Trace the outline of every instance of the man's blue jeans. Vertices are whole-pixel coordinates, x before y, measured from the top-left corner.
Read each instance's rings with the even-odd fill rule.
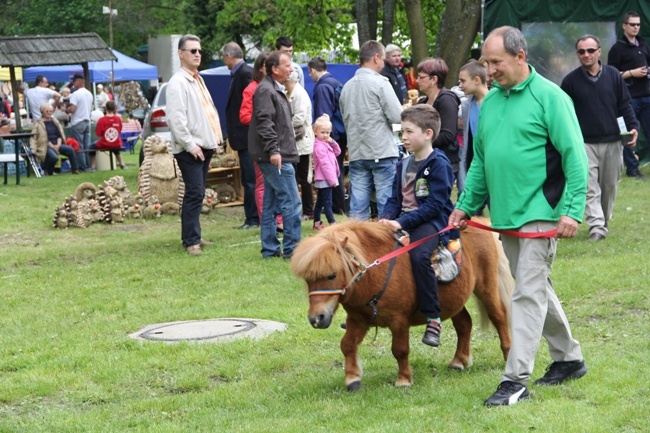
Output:
[[[91,135],[90,126],[90,121],[86,120],[71,126],[72,136],[74,138],[78,141],[80,146],[80,150],[88,150],[90,146],[90,139]],[[77,161],[80,169],[82,170],[86,170],[90,168],[88,154],[84,152],[77,153],[78,157]]]
[[[274,209],[278,209],[283,217],[283,246],[282,253],[285,258],[291,257],[295,248],[301,239],[301,212],[302,206],[295,178],[295,171],[292,163],[282,163],[280,173],[277,167],[268,162],[257,162],[263,175],[264,181],[264,195],[261,228],[262,257],[268,258],[281,251],[281,245],[276,232],[277,227]]]
[[[650,146],[650,97],[637,97],[632,99],[632,106],[636,116],[640,124],[646,139],[646,143]],[[627,175],[633,175],[637,173],[639,169],[639,164],[635,157],[634,153],[631,148],[624,146],[623,155]]]
[[[395,174],[397,158],[386,158],[378,160],[359,160],[350,162],[349,167],[351,196],[350,211],[350,217],[360,220],[367,220],[370,215],[369,210],[371,193],[374,185],[376,196],[378,213],[381,217],[385,205],[392,194],[392,186]]]

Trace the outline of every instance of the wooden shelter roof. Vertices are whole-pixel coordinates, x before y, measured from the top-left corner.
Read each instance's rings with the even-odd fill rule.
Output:
[[[0,37],[0,66],[12,66],[17,67],[62,65],[86,63],[92,61],[117,60],[108,46],[96,33],[85,33],[81,34],[44,35]]]

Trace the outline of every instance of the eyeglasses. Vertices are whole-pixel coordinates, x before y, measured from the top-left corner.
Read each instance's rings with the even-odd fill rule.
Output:
[[[577,52],[580,55],[584,55],[585,53],[586,52],[590,54],[594,54],[599,48],[590,48],[586,49],[578,49]]]
[[[190,50],[184,49],[180,50],[183,51],[188,51],[193,55],[197,54],[197,51],[199,55],[203,55],[204,51],[202,49],[198,49],[194,48],[195,49],[188,49]]]
[[[641,24],[639,23],[633,23],[625,22],[624,24],[634,27],[640,27]]]

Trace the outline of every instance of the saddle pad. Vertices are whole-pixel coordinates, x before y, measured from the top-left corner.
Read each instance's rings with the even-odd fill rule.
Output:
[[[462,249],[460,239],[451,239],[447,246],[440,244],[433,253],[431,259],[432,265],[438,281],[442,283],[448,283],[454,280],[459,275],[462,261]]]

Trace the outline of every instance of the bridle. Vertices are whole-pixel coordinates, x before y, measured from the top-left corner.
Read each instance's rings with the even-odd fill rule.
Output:
[[[349,261],[356,270],[352,278],[343,286],[339,288],[330,288],[314,289],[309,292],[309,296],[316,296],[327,295],[325,296],[338,295],[343,298],[347,293],[352,284],[359,281],[365,272],[371,268],[380,264],[384,261],[383,258],[390,256],[390,261],[388,270],[381,290],[366,304],[372,308],[373,312],[370,323],[373,324],[378,314],[377,304],[385,292],[388,286],[396,260],[397,256],[409,250],[400,251],[398,254],[393,254],[401,248],[404,248],[400,242],[396,241],[394,249],[392,253],[374,261],[368,265],[365,265],[350,253]]]

